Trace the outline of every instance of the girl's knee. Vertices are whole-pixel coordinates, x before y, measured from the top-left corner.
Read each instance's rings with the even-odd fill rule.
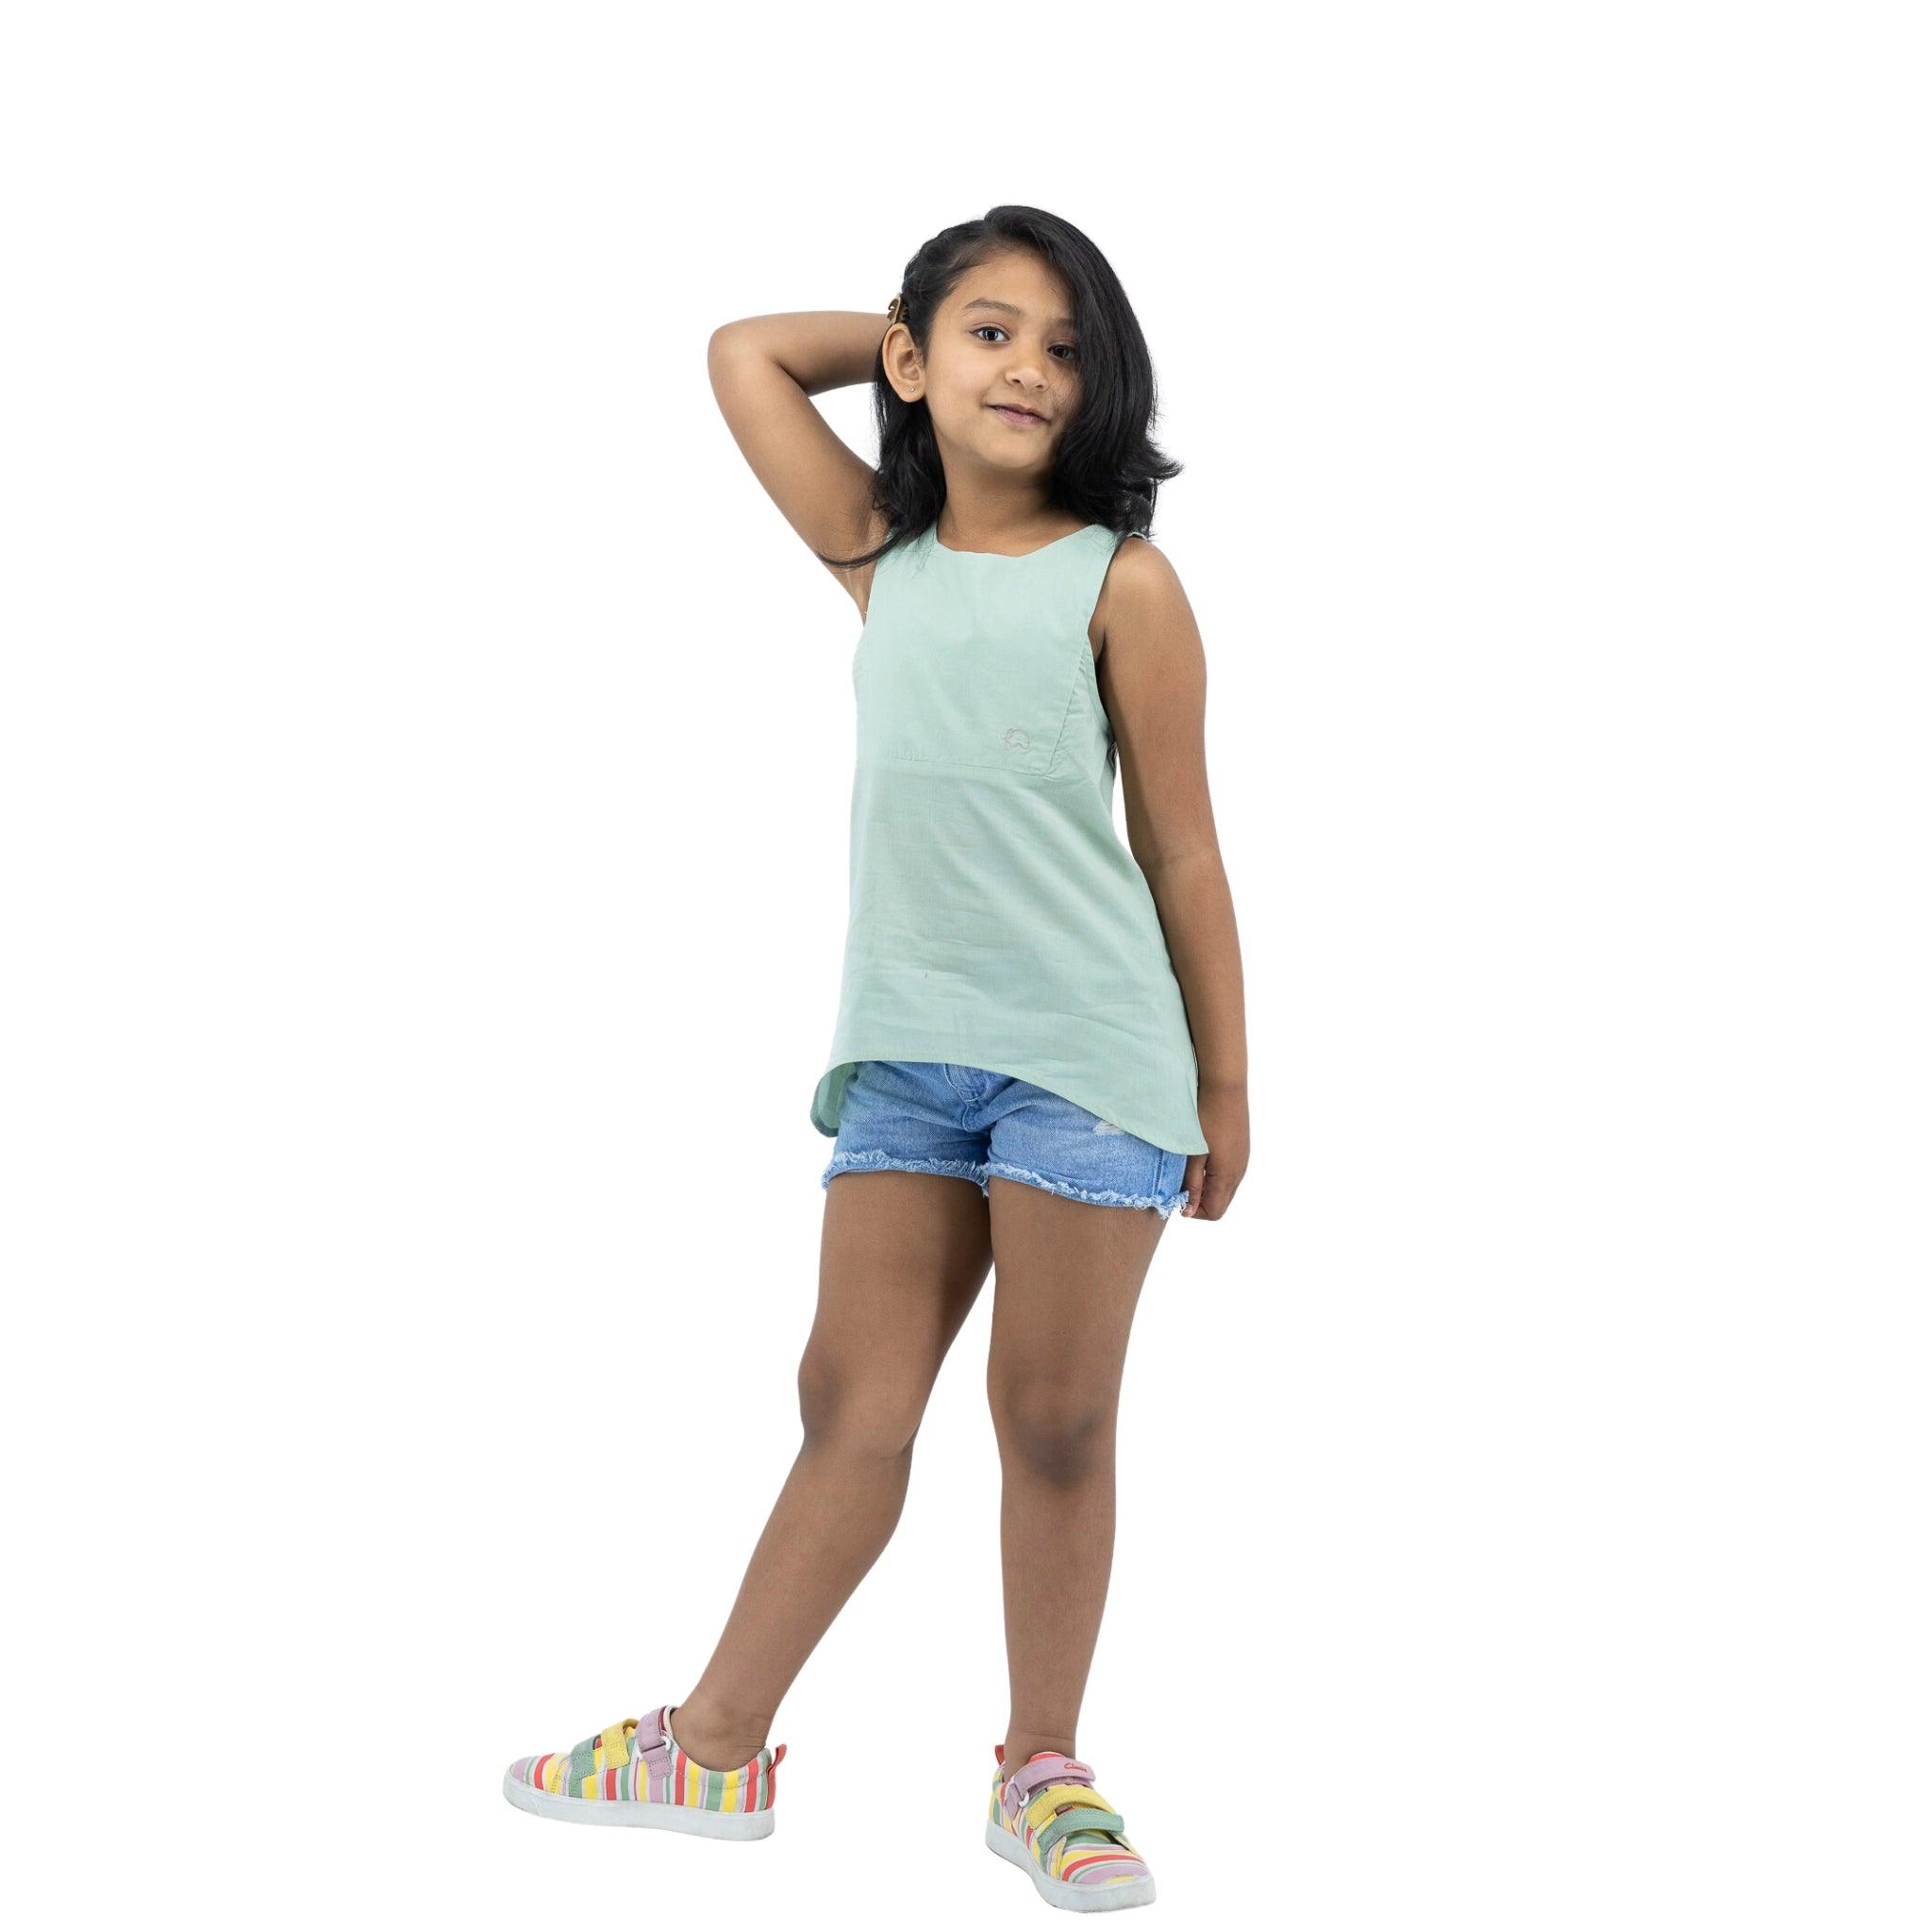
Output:
[[[908,1387],[902,1380],[867,1372],[848,1364],[823,1361],[808,1352],[801,1362],[797,1377],[801,1425],[808,1445],[834,1446],[851,1453],[888,1457],[904,1454],[912,1444],[923,1417],[926,1391]]]
[[[1084,1393],[1052,1378],[1032,1376],[1012,1385],[990,1390],[990,1404],[1002,1458],[1051,1480],[1072,1483],[1085,1479],[1112,1455],[1116,1407],[1112,1399]]]

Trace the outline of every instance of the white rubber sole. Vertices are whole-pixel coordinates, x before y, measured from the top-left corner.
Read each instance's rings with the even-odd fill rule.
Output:
[[[767,1838],[774,1830],[774,1807],[735,1814],[656,1801],[590,1799],[541,1790],[506,1773],[503,1794],[514,1807],[537,1816],[581,1824],[663,1829],[719,1840],[744,1840]]]
[[[1151,1904],[1157,1895],[1152,1874],[1140,1878],[1104,1886],[1084,1885],[1050,1877],[1040,1870],[1029,1851],[1018,1837],[989,1818],[984,1835],[989,1848],[1027,1874],[1041,1896],[1056,1907],[1083,1911],[1101,1911],[1127,1908]]]

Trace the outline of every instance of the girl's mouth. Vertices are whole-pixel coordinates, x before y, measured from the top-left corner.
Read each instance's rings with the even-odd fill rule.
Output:
[[[1023,426],[1043,426],[1043,418],[1022,409],[1001,406],[990,406],[1006,420]]]

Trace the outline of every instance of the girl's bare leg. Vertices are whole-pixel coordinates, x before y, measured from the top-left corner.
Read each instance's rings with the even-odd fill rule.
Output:
[[[1076,1202],[996,1175],[989,1185],[996,1278],[987,1390],[1003,1465],[1002,1548],[1010,1700],[1005,1764],[1014,1768],[1041,1749],[1075,1755],[1075,1731],[1110,1576],[1115,1514],[1115,1433],[1124,1353],[1141,1288],[1165,1224],[1158,1212]]]
[[[991,1258],[989,1205],[976,1184],[955,1177],[888,1170],[840,1173],[825,1191],[817,1313],[798,1371],[803,1443],[751,1557],[727,1622],[697,1685],[671,1714],[678,1743],[700,1766],[722,1770],[743,1764],[765,1745],[780,1701],[813,1649],[890,1540],[903,1507],[916,1433],[940,1366],[984,1282]]]

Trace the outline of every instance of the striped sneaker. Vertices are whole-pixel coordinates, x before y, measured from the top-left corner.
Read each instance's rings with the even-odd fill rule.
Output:
[[[1004,1744],[993,1746],[999,1768],[992,1784],[985,1840],[993,1851],[1026,1872],[1040,1894],[1055,1907],[1090,1912],[1149,1905],[1157,1896],[1152,1874],[1124,1836],[1123,1820],[1095,1789],[1091,1766],[1055,1751],[1035,1753],[1008,1777],[1005,1772]]]
[[[728,1771],[708,1770],[687,1757],[671,1732],[669,1721],[675,1707],[666,1704],[641,1719],[616,1723],[568,1751],[520,1758],[505,1774],[504,1793],[512,1805],[537,1815],[582,1824],[647,1826],[731,1840],[765,1838],[774,1829],[775,1772],[787,1747],[764,1748],[743,1766]]]

